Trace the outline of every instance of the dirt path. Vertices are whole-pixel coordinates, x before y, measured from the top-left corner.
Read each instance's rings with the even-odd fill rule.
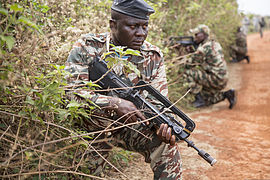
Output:
[[[186,147],[186,143],[179,143],[183,160],[183,180],[270,180],[270,32],[265,32],[262,40],[257,33],[248,36],[248,42],[249,54],[252,62],[248,65],[245,61],[235,64],[229,64],[230,79],[227,89],[235,88],[237,92],[237,96],[238,100],[236,105],[232,110],[228,109],[228,102],[226,101],[220,103],[197,111],[189,115],[195,122],[197,126],[190,139],[194,141],[196,146],[206,151],[218,160],[215,166],[211,167],[208,163],[198,156],[195,150]],[[139,157],[139,160],[134,162],[129,166],[124,173],[131,179],[149,180],[153,179],[153,175],[148,164],[143,162],[143,158]]]

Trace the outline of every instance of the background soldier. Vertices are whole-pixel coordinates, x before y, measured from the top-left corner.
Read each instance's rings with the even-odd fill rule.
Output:
[[[136,73],[132,72],[126,76],[134,86],[140,79],[149,82],[161,93],[166,97],[168,94],[167,83],[163,55],[159,48],[145,41],[148,31],[149,14],[154,13],[154,9],[142,0],[115,0],[111,8],[111,16],[110,25],[111,33],[97,34],[99,35],[87,34],[77,41],[70,53],[66,65],[66,70],[72,73],[72,78],[68,80],[72,83],[81,83],[88,80],[88,65],[96,56],[100,56],[111,49],[110,44],[117,46],[125,46],[132,49],[140,51],[141,56],[129,56],[128,60],[138,67],[141,73],[140,78]],[[113,131],[110,136],[110,141],[97,144],[95,144],[95,148],[111,150],[111,144],[128,150],[138,152],[145,157],[145,161],[151,164],[155,179],[181,179],[181,160],[177,145],[175,143],[175,137],[171,132],[171,128],[164,124],[161,125],[157,132],[150,121],[150,124],[146,126],[138,123],[130,128],[123,128]],[[145,120],[145,118],[132,102],[117,97],[113,97],[108,94],[104,95],[95,93],[90,96],[90,100],[101,107],[103,111],[99,112],[105,114],[107,118],[115,120],[122,116],[122,123],[138,122],[138,119]],[[88,130],[93,131],[102,130],[111,124],[112,120],[97,118],[93,118],[88,123]],[[104,160],[99,156],[93,153],[89,163],[94,173],[99,173],[104,167]],[[82,89],[78,89],[74,92],[70,93],[70,97],[79,101],[83,101],[89,92]],[[125,75],[124,68],[117,66],[114,70],[118,69],[115,73],[120,76]],[[109,115],[113,113],[104,113],[108,111],[112,112],[117,116],[115,119]],[[104,158],[108,157],[108,152],[103,152]]]
[[[263,28],[264,28],[266,24],[264,18],[265,17],[260,17],[259,22],[259,27],[260,37],[263,38]]]
[[[250,61],[249,56],[247,54],[247,39],[246,35],[242,30],[241,32],[241,27],[238,27],[236,37],[235,45],[231,46],[231,53],[232,61],[230,62],[239,62],[245,59],[246,59],[249,64]]]
[[[183,59],[186,63],[185,67],[184,78],[188,83],[192,93],[195,95],[195,100],[193,104],[196,108],[217,103],[226,99],[230,102],[229,108],[232,109],[236,102],[235,91],[234,89],[229,90],[224,92],[225,91],[221,91],[226,87],[228,79],[228,75],[226,62],[224,58],[220,44],[214,40],[209,38],[210,34],[210,29],[205,25],[198,25],[195,29],[190,30],[195,36],[195,42],[199,45],[196,52],[186,55]]]
[[[246,15],[242,20],[242,27],[243,31],[242,29],[243,33],[245,33],[247,35],[249,31],[250,20],[249,19]]]

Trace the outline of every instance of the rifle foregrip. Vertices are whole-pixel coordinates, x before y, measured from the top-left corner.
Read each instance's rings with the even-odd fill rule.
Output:
[[[204,159],[212,166],[218,161],[215,159],[210,155],[203,150],[201,150],[197,153]]]

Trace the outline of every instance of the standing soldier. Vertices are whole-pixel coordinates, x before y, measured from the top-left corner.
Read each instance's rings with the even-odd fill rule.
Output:
[[[164,96],[168,95],[167,83],[163,55],[159,48],[145,41],[148,31],[149,15],[154,13],[154,9],[142,0],[115,0],[111,8],[110,33],[105,33],[96,35],[92,34],[87,34],[77,41],[70,53],[66,65],[66,70],[70,72],[73,76],[68,80],[73,84],[82,83],[89,80],[88,68],[88,64],[93,61],[95,57],[112,50],[111,43],[115,46],[124,46],[131,49],[139,51],[141,56],[128,55],[128,61],[132,62],[141,72],[141,77],[134,72],[124,72],[125,69],[117,65],[114,69],[116,74],[120,76],[127,75],[128,80],[134,85],[140,80],[146,81],[152,84]],[[171,133],[172,131],[167,124],[162,124],[157,131],[152,125],[151,121],[147,126],[139,123],[130,127],[125,127],[111,132],[108,139],[108,143],[102,140],[98,143],[93,144],[95,149],[99,148],[102,152],[104,158],[108,157],[108,151],[110,151],[112,145],[121,147],[127,150],[138,152],[144,156],[146,162],[151,163],[151,167],[154,173],[154,179],[171,179],[176,180],[181,179],[182,170],[181,169],[181,160],[179,151],[175,141],[175,136]],[[100,113],[107,118],[91,118],[88,123],[88,127],[89,131],[94,131],[103,130],[111,125],[113,121],[120,118],[120,123],[131,123],[146,119],[141,111],[131,102],[118,97],[114,97],[110,94],[100,94],[96,93],[92,94],[83,89],[78,89],[69,93],[70,97],[78,101],[84,101],[88,98],[102,109]],[[105,161],[96,153],[93,153],[89,163],[89,168],[92,173],[99,174],[104,168]]]
[[[187,55],[183,57],[183,61],[186,62],[185,66],[184,79],[188,82],[191,93],[195,95],[195,100],[193,103],[194,107],[199,108],[208,105],[214,104],[222,101],[226,99],[229,101],[229,108],[232,109],[236,102],[235,92],[234,88],[227,91],[221,91],[226,87],[228,79],[228,75],[226,62],[224,58],[220,44],[213,39],[209,39],[210,33],[210,29],[205,25],[198,25],[196,28],[191,30],[195,37],[195,41],[198,46],[196,52]]]
[[[235,45],[231,46],[231,55],[232,59],[231,62],[239,62],[245,59],[246,59],[248,64],[250,61],[249,56],[247,54],[247,39],[246,35],[242,30],[241,32],[241,27],[238,27],[237,30]]]
[[[249,31],[250,20],[249,19],[247,16],[245,16],[242,21],[243,27],[242,25],[243,30],[243,34],[244,33],[247,35]]]
[[[264,28],[266,23],[265,22],[264,17],[260,17],[259,23],[259,27],[260,37],[263,38],[263,28]]]

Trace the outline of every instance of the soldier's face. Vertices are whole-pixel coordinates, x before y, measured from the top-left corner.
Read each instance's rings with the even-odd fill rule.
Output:
[[[201,32],[197,33],[195,35],[195,42],[198,44],[205,40],[207,36],[205,33]]]
[[[123,15],[120,19],[116,20],[111,20],[110,22],[110,26],[112,33],[113,42],[117,45],[122,46],[127,46],[127,47],[135,50],[139,50],[146,38],[148,33],[148,20],[144,20],[135,18],[129,16]]]

